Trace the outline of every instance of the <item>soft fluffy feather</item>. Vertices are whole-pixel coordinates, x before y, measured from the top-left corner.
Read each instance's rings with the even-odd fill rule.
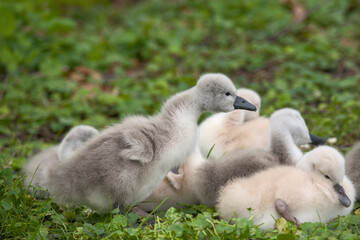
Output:
[[[266,150],[260,149],[248,149],[246,150],[241,150],[228,155],[221,162],[205,162],[198,168],[194,176],[194,187],[195,193],[201,203],[210,207],[215,206],[219,191],[228,181],[238,177],[246,177],[257,172],[279,164],[275,156]]]
[[[22,170],[26,177],[24,183],[24,188],[30,190],[28,191],[33,192],[33,188],[30,186],[40,186],[46,189],[48,188],[48,181],[49,169],[55,166],[59,163],[58,155],[58,151],[59,147],[58,146],[54,146],[44,150],[30,158],[27,163],[23,166]],[[37,191],[35,195],[36,197],[40,198],[48,196],[48,191]]]
[[[357,200],[360,201],[360,143],[356,143],[353,147],[350,152],[346,155],[345,170],[346,174],[349,178],[354,184],[356,190],[357,196]]]
[[[217,161],[221,159],[224,155],[240,149],[243,149],[251,147],[261,147],[266,149],[268,139],[267,132],[268,134],[269,120],[266,118],[259,118],[259,114],[261,105],[261,100],[259,94],[249,89],[241,88],[237,90],[237,94],[246,99],[257,107],[257,112],[251,112],[242,110],[225,113],[220,113],[214,114],[203,121],[199,127],[199,144],[201,152],[205,158],[211,149],[211,153],[208,159]]]
[[[280,198],[287,204],[289,211],[295,218],[301,222],[327,222],[335,218],[339,215],[346,215],[351,212],[355,195],[355,191],[353,185],[349,179],[343,175],[344,161],[341,155],[334,149],[327,147],[320,147],[308,153],[307,153],[301,161],[309,161],[309,164],[302,164],[297,167],[291,166],[280,166],[259,172],[248,178],[239,178],[230,182],[221,190],[217,208],[221,217],[227,220],[231,220],[234,216],[249,218],[248,208],[251,208],[251,213],[254,224],[260,224],[265,223],[260,227],[268,229],[274,226],[274,220],[281,217],[275,207],[275,201]],[[346,193],[351,201],[350,207],[346,208],[338,201],[338,195],[334,189],[336,183],[342,184]],[[340,170],[338,176],[333,179],[327,179],[324,175],[332,175],[336,170]],[[303,170],[301,166],[314,165],[315,168]],[[322,167],[328,165],[327,169]],[[316,159],[317,162],[312,162]]]

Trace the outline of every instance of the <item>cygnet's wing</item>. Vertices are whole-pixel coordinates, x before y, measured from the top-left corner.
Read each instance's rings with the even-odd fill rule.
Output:
[[[126,146],[120,150],[120,154],[123,158],[135,161],[139,161],[142,163],[147,163],[153,160],[156,147],[156,144],[154,140],[152,135],[145,130],[147,129],[138,129],[134,130],[124,131],[121,135],[122,146]]]

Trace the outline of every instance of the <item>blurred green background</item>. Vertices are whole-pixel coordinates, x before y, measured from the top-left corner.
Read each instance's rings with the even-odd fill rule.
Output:
[[[262,114],[268,116],[275,110],[284,107],[291,107],[301,111],[312,132],[322,136],[337,137],[336,146],[345,152],[360,136],[359,124],[360,106],[360,53],[359,49],[360,29],[360,0],[313,1],[309,0],[265,0],[201,1],[179,0],[170,1],[150,0],[146,1],[134,0],[46,0],[0,0],[0,143],[1,149],[0,164],[20,168],[26,159],[37,148],[42,148],[55,143],[75,124],[88,124],[100,128],[119,121],[128,114],[156,114],[164,100],[173,94],[193,86],[200,75],[209,72],[221,72],[229,76],[237,86],[251,88],[262,96]]]
[[[300,229],[281,220],[277,230],[264,232],[246,219],[237,219],[234,225],[219,219],[218,213],[212,208],[197,206],[179,210],[171,209],[165,213],[155,213],[163,220],[153,227],[142,227],[136,214],[122,215],[115,211],[101,216],[85,207],[61,208],[51,200],[37,200],[22,189],[22,179],[19,169],[32,154],[58,142],[71,127],[78,124],[88,124],[100,129],[133,114],[153,114],[160,110],[162,102],[175,93],[192,87],[202,73],[221,72],[229,76],[237,87],[246,87],[257,91],[262,98],[262,115],[269,116],[276,109],[287,107],[298,109],[303,115],[311,131],[317,135],[338,138],[333,145],[346,153],[355,141],[360,140],[359,118],[360,112],[360,0],[198,0],[173,0],[169,1],[151,0],[0,0],[0,229],[0,239],[98,239],[104,237],[111,239],[268,239],[359,239],[359,202],[355,206],[355,214],[340,218],[328,224],[302,224]]]

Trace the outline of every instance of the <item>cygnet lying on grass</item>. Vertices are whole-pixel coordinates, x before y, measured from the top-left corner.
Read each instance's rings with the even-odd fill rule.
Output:
[[[287,220],[293,222],[298,226],[303,222],[327,222],[337,217],[349,214],[351,212],[355,196],[355,190],[353,185],[349,179],[345,176],[344,159],[338,151],[328,146],[322,146],[308,152],[296,166],[280,166],[268,169],[257,173],[247,178],[239,178],[230,182],[221,190],[218,201],[217,208],[221,217],[226,220],[230,220],[235,217],[250,217],[248,209],[251,208],[252,221],[257,225],[262,224],[261,228],[268,229],[273,227],[276,219],[283,217]]]
[[[59,146],[54,146],[44,150],[30,158],[24,166],[22,170],[26,176],[24,183],[24,187],[27,189],[30,184],[33,186],[40,186],[44,188],[48,188],[48,181],[49,173],[50,169],[55,167],[60,161],[64,161],[71,156],[76,152],[91,138],[98,134],[98,131],[94,128],[90,126],[84,125],[79,125],[71,129],[71,130],[63,139]],[[35,197],[44,197],[48,195],[48,191],[40,191],[36,193]],[[31,193],[33,189],[30,186],[29,190]]]
[[[294,165],[303,155],[298,146],[307,143],[312,143],[314,138],[316,144],[325,143],[325,139],[320,140],[313,135],[310,134],[304,120],[298,111],[289,108],[285,108],[274,112],[270,118],[270,124],[269,133],[270,141],[268,150],[256,148],[241,150],[228,154],[220,162],[206,162],[198,168],[194,177],[195,188],[195,192],[202,204],[209,206],[214,206],[219,193],[220,188],[226,184],[229,180],[239,177],[246,177],[260,171],[276,165]]]
[[[201,152],[206,158],[211,149],[211,152],[208,159],[217,161],[222,159],[225,155],[237,150],[253,147],[260,147],[266,149],[267,147],[268,137],[269,119],[263,117],[259,117],[261,102],[260,96],[256,92],[249,89],[241,88],[237,90],[237,94],[243,97],[256,106],[257,110],[256,112],[251,112],[242,110],[225,113],[218,113],[209,117],[202,122],[199,127],[199,144]]]
[[[345,169],[346,174],[349,178],[354,184],[356,190],[357,196],[357,200],[360,201],[360,143],[356,143],[351,150],[346,156],[345,167],[346,171]]]
[[[257,110],[254,106],[236,95],[236,89],[231,80],[222,74],[206,74],[199,79],[196,86],[172,97],[166,102],[158,115],[146,118],[138,116],[125,119],[123,123],[112,126],[102,131],[88,142],[71,157],[65,161],[59,162],[54,168],[50,169],[48,177],[49,181],[47,186],[52,197],[60,204],[73,203],[86,205],[101,212],[108,211],[116,205],[121,208],[143,201],[158,185],[172,167],[179,166],[193,151],[196,143],[197,125],[197,119],[203,111],[226,112],[239,109]]]
[[[194,173],[198,167],[206,161],[201,154],[198,147],[180,167],[177,173],[170,171],[162,181],[146,200],[137,206],[146,211],[151,211],[155,209],[159,206],[158,210],[166,210],[172,207],[179,208],[177,207],[182,207],[181,203],[194,205],[200,203],[194,191],[194,184],[193,180]],[[161,206],[158,205],[165,199],[166,199]]]

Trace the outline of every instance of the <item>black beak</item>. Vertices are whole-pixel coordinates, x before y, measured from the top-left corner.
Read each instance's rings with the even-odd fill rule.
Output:
[[[319,137],[314,135],[309,132],[310,137],[311,141],[311,144],[316,145],[325,145],[326,143],[327,138],[325,138]]]
[[[348,207],[351,205],[351,201],[346,194],[344,189],[341,185],[337,184],[336,184],[333,186],[335,190],[338,195],[338,199],[343,206]]]
[[[234,108],[237,109],[242,109],[251,111],[255,111],[257,110],[255,106],[246,100],[238,96],[237,95],[234,103]]]

